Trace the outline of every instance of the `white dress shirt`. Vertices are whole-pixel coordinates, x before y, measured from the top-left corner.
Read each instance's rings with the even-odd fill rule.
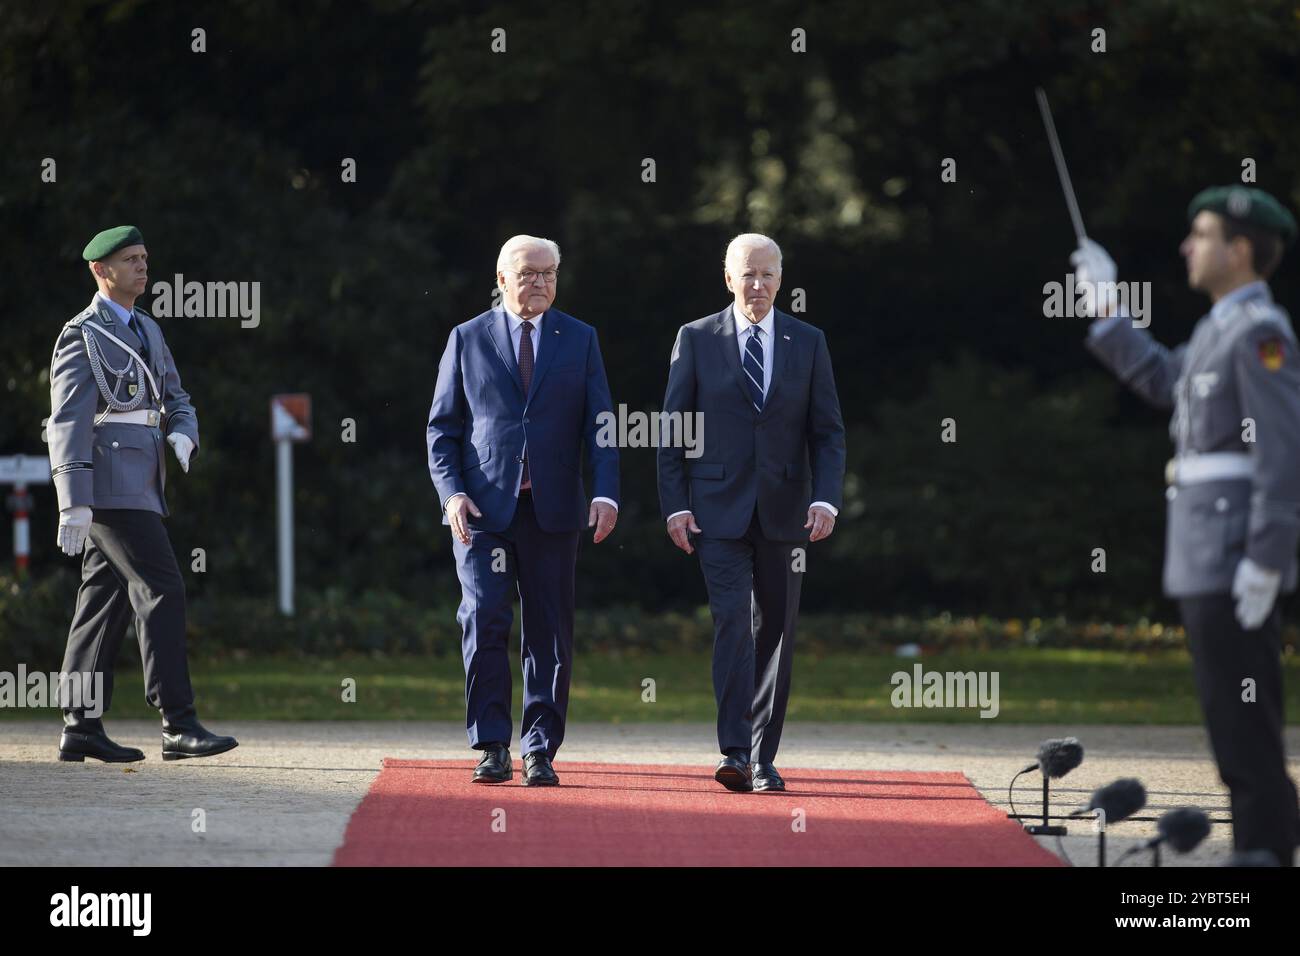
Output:
[[[522,340],[524,319],[503,306],[508,322],[508,326],[517,363],[520,357]],[[534,331],[532,338],[535,365],[540,355],[541,343],[541,337],[540,333],[545,313],[541,313],[529,320],[533,327]]]
[[[743,370],[745,357],[750,339],[754,329],[758,329],[758,340],[763,356],[762,390],[765,397],[769,393],[773,367],[774,310],[770,309],[757,325],[741,314],[733,304],[732,313],[736,329],[736,338]]]
[[[775,332],[774,309],[770,308],[760,321],[756,324],[742,314],[733,303],[732,316],[736,329],[736,337],[742,369],[749,340],[755,328],[759,330],[758,334],[763,356],[763,381],[762,390],[765,397],[769,394],[773,371],[774,348],[773,343]],[[826,509],[834,516],[838,517],[838,509],[824,501],[813,501],[809,507],[817,506]],[[668,520],[691,512],[688,510],[676,512],[669,516]]]

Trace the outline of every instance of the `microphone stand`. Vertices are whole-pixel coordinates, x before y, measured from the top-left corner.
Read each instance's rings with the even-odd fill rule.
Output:
[[[1042,781],[1042,802],[1043,820],[1042,824],[1025,824],[1025,831],[1031,835],[1062,836],[1067,834],[1067,828],[1063,826],[1049,825],[1049,778],[1044,774]]]

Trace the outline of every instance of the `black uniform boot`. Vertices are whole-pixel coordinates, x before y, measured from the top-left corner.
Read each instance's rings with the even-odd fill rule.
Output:
[[[213,734],[199,723],[193,709],[189,708],[184,712],[173,715],[164,715],[162,739],[162,757],[164,761],[216,755],[234,749],[238,744],[234,737]]]
[[[106,762],[133,762],[143,760],[145,755],[139,749],[118,745],[108,737],[100,718],[87,718],[81,711],[65,711],[65,727],[60,739],[58,760],[68,762],[83,762],[87,756]]]

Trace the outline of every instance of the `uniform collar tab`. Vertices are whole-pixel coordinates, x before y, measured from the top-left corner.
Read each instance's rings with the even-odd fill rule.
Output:
[[[1256,280],[1238,287],[1224,296],[1215,303],[1210,312],[1211,317],[1220,322],[1226,322],[1235,312],[1237,307],[1249,300],[1259,297],[1271,302],[1272,298],[1270,288],[1265,280]]]

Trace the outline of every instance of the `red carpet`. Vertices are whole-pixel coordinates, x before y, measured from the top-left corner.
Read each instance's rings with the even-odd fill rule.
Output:
[[[712,767],[555,763],[562,785],[554,788],[521,787],[519,760],[512,782],[495,785],[471,784],[472,760],[419,761],[388,759],[351,819],[333,864],[348,866],[576,865],[581,866],[811,866],[1049,866],[1061,863],[980,796],[962,773],[781,769],[789,789],[783,794],[728,792],[712,780]],[[794,832],[795,809],[803,809],[806,831]],[[505,822],[505,832],[494,832],[493,819]]]

